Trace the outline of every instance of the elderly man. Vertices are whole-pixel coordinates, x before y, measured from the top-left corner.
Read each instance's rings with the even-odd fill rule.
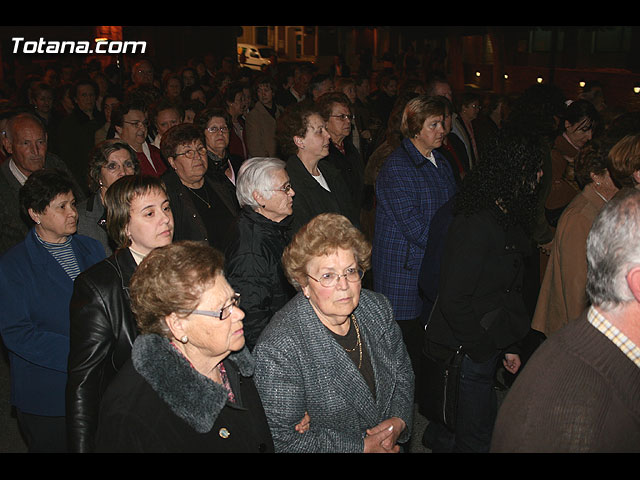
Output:
[[[18,195],[19,190],[31,173],[46,167],[60,169],[71,175],[69,168],[60,158],[53,154],[47,152],[47,135],[44,127],[40,120],[32,114],[20,113],[9,119],[6,128],[6,136],[2,139],[4,148],[10,156],[0,167],[0,255],[24,239],[29,226],[21,219]],[[74,192],[78,201],[82,196],[79,186]]]
[[[627,189],[619,192],[600,212],[593,224],[587,240],[587,292],[591,305],[580,317],[549,337],[535,353],[514,383],[499,412],[492,441],[492,452],[640,452],[640,246],[637,240],[640,233],[640,190]]]

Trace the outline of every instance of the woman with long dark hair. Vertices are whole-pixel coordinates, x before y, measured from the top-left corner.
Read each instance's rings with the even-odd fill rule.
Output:
[[[515,375],[521,365],[517,345],[529,331],[530,317],[522,295],[524,263],[532,250],[531,232],[536,218],[537,192],[545,150],[536,136],[518,134],[504,130],[487,151],[491,154],[467,175],[453,205],[453,218],[449,228],[443,253],[437,299],[426,329],[425,353],[436,359],[444,359],[461,346],[463,353],[456,424],[453,433],[432,421],[425,436],[434,451],[486,452],[489,448],[497,404],[493,386],[495,373],[501,359],[507,371]]]

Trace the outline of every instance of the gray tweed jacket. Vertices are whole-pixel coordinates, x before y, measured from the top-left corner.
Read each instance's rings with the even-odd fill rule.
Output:
[[[363,452],[366,430],[393,416],[401,417],[408,426],[399,438],[400,443],[408,440],[412,423],[414,391],[414,375],[408,354],[389,302],[383,295],[362,289],[359,305],[354,313],[359,323],[363,339],[370,355],[375,378],[376,395],[375,399],[357,368],[319,320],[308,300],[300,293],[276,314],[263,332],[253,352],[256,362],[255,380],[262,399],[277,452]],[[306,411],[311,419],[310,430],[302,434],[296,432],[294,428]]]

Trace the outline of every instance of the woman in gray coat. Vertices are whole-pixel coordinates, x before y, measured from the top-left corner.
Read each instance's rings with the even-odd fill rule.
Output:
[[[264,406],[276,449],[281,452],[398,452],[401,444],[409,440],[412,421],[414,389],[414,375],[408,355],[388,300],[383,295],[360,289],[363,272],[369,267],[371,247],[362,234],[344,216],[329,213],[317,216],[297,233],[283,255],[283,266],[289,280],[300,292],[275,315],[260,337],[255,348],[256,368],[255,378]],[[304,416],[309,420],[308,429],[302,433],[296,426]]]

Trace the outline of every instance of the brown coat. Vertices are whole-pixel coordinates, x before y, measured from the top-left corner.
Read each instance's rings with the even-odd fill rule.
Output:
[[[574,161],[579,152],[562,134],[556,138],[551,154],[551,165],[552,169],[551,174],[551,189],[545,204],[546,208],[553,210],[567,205],[576,195],[580,190],[575,180],[574,169]]]
[[[586,241],[588,233],[597,214],[606,202],[597,194],[591,182],[574,199],[565,210],[560,218],[554,239],[552,250],[542,283],[532,323],[532,328],[542,332],[548,336],[581,314],[587,306],[587,299],[585,290],[587,266],[586,253]]]
[[[246,123],[245,123],[247,146],[249,157],[277,157],[277,146],[275,134],[276,128],[276,120],[282,112],[282,107],[277,106],[276,115],[276,119],[271,115],[260,102],[257,102],[254,107],[245,117]]]

